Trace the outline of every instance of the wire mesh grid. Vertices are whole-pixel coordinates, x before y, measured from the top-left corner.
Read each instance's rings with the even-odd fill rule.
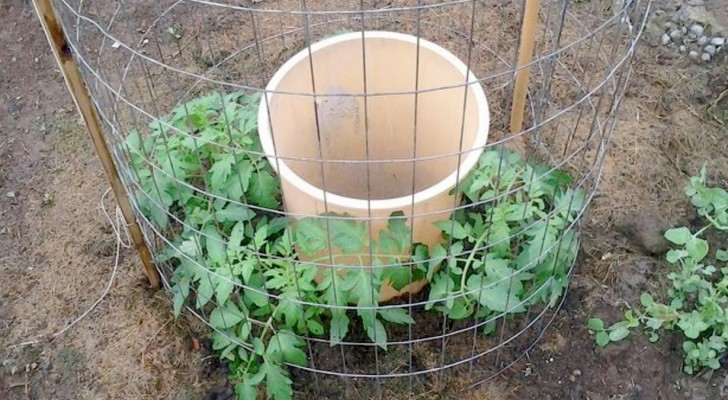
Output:
[[[274,383],[274,360],[289,367],[298,391],[324,395],[353,389],[363,397],[399,398],[435,390],[444,370],[452,371],[457,387],[473,387],[519,364],[535,345],[560,308],[578,255],[580,219],[594,196],[649,1],[597,2],[582,4],[565,0],[540,1],[533,61],[518,66],[523,17],[530,0],[374,1],[312,0],[215,1],[55,0],[54,4],[91,95],[122,178],[177,313],[185,309],[210,325],[214,348],[229,362],[236,381]],[[525,127],[513,133],[508,128],[516,73],[530,69]]]

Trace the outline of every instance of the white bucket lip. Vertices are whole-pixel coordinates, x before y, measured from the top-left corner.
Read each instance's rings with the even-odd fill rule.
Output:
[[[477,163],[484,149],[489,131],[489,108],[483,88],[475,76],[462,61],[449,51],[430,41],[407,34],[385,31],[364,31],[364,38],[380,38],[397,40],[417,45],[418,41],[420,46],[441,56],[460,72],[463,78],[468,77],[467,86],[472,89],[479,113],[476,137],[471,149],[461,151],[468,154],[460,164],[460,168],[435,184],[413,194],[385,199],[362,199],[343,196],[328,192],[306,181],[288,167],[284,159],[277,159],[271,131],[268,110],[268,103],[276,94],[277,87],[285,76],[299,63],[309,57],[309,49],[305,48],[288,60],[273,76],[266,87],[266,95],[269,100],[261,99],[258,111],[258,130],[263,150],[271,166],[278,174],[281,179],[287,180],[304,193],[319,201],[343,208],[355,210],[402,210],[414,205],[425,202],[455,187],[458,182],[463,180]],[[362,39],[362,31],[337,35],[311,45],[310,54],[343,42]]]

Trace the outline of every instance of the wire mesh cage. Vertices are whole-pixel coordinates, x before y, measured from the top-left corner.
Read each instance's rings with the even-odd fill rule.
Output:
[[[54,0],[71,55],[79,66],[116,166],[177,315],[186,310],[209,324],[213,347],[228,364],[239,397],[289,398],[293,392],[335,398],[354,393],[361,397],[402,398],[432,391],[445,384],[462,389],[477,385],[519,364],[535,345],[561,306],[578,253],[580,220],[596,190],[649,1],[612,2],[468,0],[433,1],[255,0],[206,1],[202,0]]]

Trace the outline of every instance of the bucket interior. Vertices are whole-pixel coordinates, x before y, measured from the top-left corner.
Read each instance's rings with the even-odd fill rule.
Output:
[[[268,96],[269,121],[278,160],[272,162],[285,163],[299,177],[318,188],[344,197],[368,200],[382,200],[406,196],[425,190],[452,175],[465,160],[475,143],[479,128],[479,111],[473,90],[481,90],[479,84],[464,86],[466,78],[453,62],[434,50],[419,46],[419,79],[417,79],[417,43],[390,38],[368,36],[364,42],[360,37],[317,49],[312,56],[299,59],[272,90],[277,92],[316,93],[317,97],[301,95],[277,93]]]

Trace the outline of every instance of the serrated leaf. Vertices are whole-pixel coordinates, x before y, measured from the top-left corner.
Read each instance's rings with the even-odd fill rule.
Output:
[[[176,286],[171,289],[174,294],[173,299],[173,311],[175,318],[180,315],[186,299],[179,287]]]
[[[229,298],[235,287],[234,280],[236,279],[231,276],[231,270],[223,268],[217,271],[220,276],[211,275],[215,282],[215,294],[216,300],[218,304],[224,304]]]
[[[590,330],[592,330],[596,332],[603,331],[604,329],[604,325],[602,320],[598,318],[592,318],[588,320],[588,324],[587,325]]]
[[[214,192],[223,193],[227,192],[226,184],[232,171],[233,164],[236,162],[233,154],[228,153],[217,156],[217,160],[213,163],[209,170],[210,176],[210,184],[211,188]]]
[[[388,231],[394,239],[398,242],[399,248],[401,252],[410,247],[411,237],[411,231],[403,212],[398,211],[391,214],[388,225]]]
[[[236,173],[231,173],[231,174],[226,185],[228,190],[228,198],[237,201],[247,200],[245,194],[248,190],[250,182],[252,176],[253,168],[249,160],[242,161],[238,161]]]
[[[454,303],[454,299],[449,297],[449,293],[454,290],[455,284],[450,275],[444,272],[441,272],[436,275],[431,284],[430,287],[428,302],[425,307],[426,310],[430,310],[437,304],[443,304],[437,300],[448,298],[443,302],[446,309],[451,309]]]
[[[280,365],[269,361],[264,363],[260,368],[265,371],[266,381],[266,396],[275,400],[291,400],[293,395],[292,382],[287,373]]]
[[[469,233],[458,221],[452,220],[445,221],[439,221],[434,224],[446,234],[450,236],[455,239],[460,240],[467,238]]]
[[[346,336],[348,332],[349,323],[349,319],[344,309],[332,309],[332,318],[330,324],[330,340],[332,346],[342,342]]]
[[[412,274],[412,270],[410,266],[402,266],[398,267],[385,267],[382,277],[384,279],[388,279],[392,287],[396,290],[400,290],[409,284],[410,284],[413,279]]]
[[[386,351],[387,347],[387,333],[385,327],[379,319],[372,317],[365,319],[364,316],[366,314],[373,314],[372,310],[362,310],[359,314],[362,318],[367,335],[372,342],[377,344],[381,348]]]
[[[365,223],[349,218],[330,218],[328,226],[331,237],[332,244],[346,253],[352,253],[363,252],[368,243],[369,234]]]
[[[211,279],[208,273],[200,279],[196,294],[197,301],[196,304],[196,308],[200,309],[206,305],[212,298],[214,294],[214,290]]]
[[[466,284],[469,291],[474,292],[470,295],[482,305],[493,311],[506,312],[513,313],[525,311],[520,299],[509,288],[507,282],[502,282],[494,285],[486,282],[482,276],[473,275],[468,279]]]
[[[302,366],[307,365],[307,358],[305,352],[301,349],[305,344],[301,339],[295,336],[292,332],[286,331],[280,331],[270,339],[266,352],[266,355],[275,359],[279,357],[286,362]]]
[[[401,324],[405,325],[414,323],[414,319],[408,314],[408,312],[401,308],[387,308],[379,311],[379,315],[385,320],[397,324]]]
[[[675,228],[667,230],[664,235],[665,238],[672,243],[678,245],[685,245],[692,236],[692,234],[687,227],[678,227],[680,228]]]
[[[257,400],[257,392],[256,387],[248,382],[245,381],[240,383],[236,384],[234,389],[238,400]]]
[[[297,245],[298,245],[303,253],[307,255],[312,256],[328,248],[328,239],[326,231],[324,228],[324,222],[316,218],[304,218],[296,222],[294,230]]]
[[[212,225],[208,225],[203,229],[203,233],[205,236],[205,240],[208,256],[211,261],[219,265],[224,265],[227,259],[226,252],[226,248],[222,237],[216,227]]]
[[[259,170],[251,174],[247,193],[248,200],[261,207],[272,209],[276,209],[280,204],[278,198],[280,191],[278,180],[265,170]]]
[[[427,273],[427,279],[432,282],[433,276],[439,267],[442,262],[447,258],[447,251],[443,245],[438,243],[432,250],[428,266]]]
[[[253,219],[256,215],[254,211],[244,206],[235,204],[229,204],[223,209],[215,212],[215,217],[217,221],[221,223],[230,222],[248,221]]]
[[[213,328],[224,330],[233,327],[246,318],[241,311],[233,304],[224,304],[226,305],[219,306],[214,309],[210,315],[209,323]]]

